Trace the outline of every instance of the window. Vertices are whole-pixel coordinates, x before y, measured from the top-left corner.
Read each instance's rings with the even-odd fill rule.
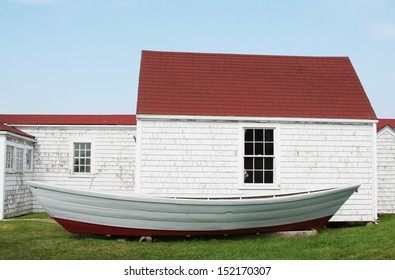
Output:
[[[244,181],[245,185],[260,184],[274,184],[274,129],[267,129],[249,128],[244,130]]]
[[[91,143],[74,143],[74,145],[73,170],[74,173],[90,173],[91,171]]]
[[[14,150],[15,148],[13,146],[7,145],[6,150],[6,169],[9,170],[13,170],[14,168]]]
[[[31,149],[26,149],[25,152],[25,170],[30,171],[32,171],[33,167],[32,157],[33,157],[32,155],[33,153]]]
[[[16,144],[15,146],[11,144],[12,145],[7,145],[6,150],[6,170],[10,172],[15,172],[32,171],[33,169],[33,150],[30,148],[26,148],[22,145]]]
[[[15,171],[19,171],[17,172],[23,171],[23,149],[21,148],[16,148],[15,169]]]

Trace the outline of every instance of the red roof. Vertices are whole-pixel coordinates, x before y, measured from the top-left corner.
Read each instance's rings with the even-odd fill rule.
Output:
[[[34,139],[35,137],[20,130],[8,125],[1,123],[0,124],[0,131],[4,131],[16,134],[22,136]]]
[[[377,125],[377,131],[379,131],[388,125],[389,126],[393,128],[394,130],[395,128],[395,119],[379,119],[379,121]]]
[[[0,123],[7,123],[13,125],[23,125],[21,124],[30,125],[95,125],[136,125],[136,115],[38,115],[30,114],[32,115],[24,114],[0,114]]]
[[[349,58],[345,57],[315,57],[281,56],[222,54],[188,53],[171,52],[143,51],[142,55],[138,93],[137,114],[224,116],[270,117],[327,118],[356,119],[377,119],[375,114]]]

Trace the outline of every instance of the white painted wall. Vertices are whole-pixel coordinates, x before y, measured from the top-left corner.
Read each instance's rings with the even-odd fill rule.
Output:
[[[116,191],[133,191],[135,179],[135,126],[18,126],[18,129],[35,136],[37,140],[34,147],[33,164],[33,172],[2,172],[4,177],[2,189],[4,208],[4,217],[6,218],[43,210],[39,203],[34,199],[26,184],[30,180],[40,181],[64,186]],[[73,141],[88,141],[92,143],[92,157],[93,165],[91,174],[83,175],[72,175]]]
[[[34,180],[64,186],[88,188],[104,190],[121,190],[130,191],[134,190],[135,172],[135,126],[107,126],[18,126],[18,128],[29,134],[36,136],[37,141],[34,152]],[[92,170],[91,174],[85,175],[73,175],[72,170],[73,142],[87,141],[92,143]]]
[[[255,193],[262,190],[252,189],[246,190],[242,183],[243,127],[275,127],[277,139],[276,164],[278,168],[277,184],[278,190],[272,188],[266,192],[282,191],[340,185],[345,185],[351,182],[361,182],[362,186],[333,218],[332,221],[372,221],[376,219],[375,202],[376,190],[374,177],[376,176],[374,147],[375,131],[372,123],[367,124],[290,123],[278,121],[274,123],[227,121],[223,120],[211,121],[200,120],[190,121],[156,119],[140,119],[138,137],[139,143],[137,186],[138,191],[150,193],[185,193],[210,194]]]
[[[26,182],[32,179],[33,173],[24,171],[17,172],[5,170],[5,166],[2,171],[3,179],[3,186],[2,190],[3,198],[2,200],[3,204],[3,218],[8,218],[25,214],[31,213],[33,210],[33,201],[30,190],[26,187]],[[4,145],[4,152],[7,144],[17,146],[20,148],[32,148],[34,144],[32,140],[28,140],[18,137],[17,135],[13,136],[7,135],[9,136],[4,137],[5,141],[2,145],[1,143],[0,146]],[[3,165],[6,159],[5,151],[2,157]]]
[[[5,133],[3,134],[2,135],[0,131],[0,220],[4,219],[4,196],[5,176],[5,169],[6,151],[6,137]]]
[[[387,214],[391,213],[395,213],[395,132],[391,127],[386,127],[379,132],[377,138],[377,146],[378,168],[378,212]]]

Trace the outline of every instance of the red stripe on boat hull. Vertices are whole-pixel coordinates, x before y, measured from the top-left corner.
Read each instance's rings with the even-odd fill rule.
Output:
[[[243,229],[223,230],[190,231],[186,230],[179,231],[167,230],[158,230],[131,228],[127,228],[110,226],[87,223],[63,219],[54,217],[54,219],[68,231],[75,234],[111,235],[118,236],[184,236],[188,235],[193,236],[218,235],[231,234],[245,234],[258,233],[271,232],[286,231],[307,230],[324,226],[332,216],[328,216],[322,218],[306,221],[283,225],[274,226]]]

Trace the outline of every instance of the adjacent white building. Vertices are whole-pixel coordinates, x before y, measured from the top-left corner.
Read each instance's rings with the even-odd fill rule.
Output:
[[[379,121],[377,139],[378,174],[378,213],[391,214],[395,213],[395,129],[395,120],[391,119],[383,119]]]
[[[136,137],[135,116],[130,115],[0,115],[0,120],[8,124],[3,126],[3,131],[0,135],[1,139],[0,146],[5,164],[0,181],[0,192],[3,196],[2,218],[6,218],[42,210],[32,196],[26,185],[27,181],[34,180],[66,186],[118,191],[134,191],[135,173],[135,141]],[[5,129],[14,130],[14,133]]]

